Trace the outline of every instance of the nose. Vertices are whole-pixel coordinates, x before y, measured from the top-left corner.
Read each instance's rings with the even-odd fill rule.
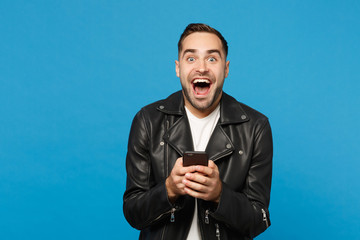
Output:
[[[205,60],[200,60],[202,61],[198,61],[198,65],[197,72],[199,72],[201,74],[206,73],[208,70],[207,65]]]

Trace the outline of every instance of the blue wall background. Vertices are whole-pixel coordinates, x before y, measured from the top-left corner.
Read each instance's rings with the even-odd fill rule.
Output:
[[[125,187],[125,159],[128,134],[133,116],[144,105],[167,96],[181,87],[175,73],[174,61],[177,57],[177,41],[185,26],[191,22],[205,22],[220,30],[229,42],[230,73],[224,88],[226,92],[267,115],[272,123],[275,147],[272,197],[270,206],[272,226],[256,239],[360,239],[359,131],[360,49],[360,3],[354,0],[284,1],[160,1],[20,1],[2,0],[0,6],[0,239],[136,239],[139,233],[127,224],[122,213],[122,197]]]

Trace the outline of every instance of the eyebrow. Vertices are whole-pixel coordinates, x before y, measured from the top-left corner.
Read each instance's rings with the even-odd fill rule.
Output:
[[[194,53],[197,51],[194,49],[188,49],[184,50],[184,51],[182,55],[183,58],[185,54],[188,53]]]
[[[208,54],[215,53],[219,54],[220,57],[222,57],[221,52],[217,49],[211,49],[206,51]],[[193,49],[188,49],[184,50],[184,51],[182,55],[183,58],[185,54],[188,53],[194,53],[198,51],[199,50]]]

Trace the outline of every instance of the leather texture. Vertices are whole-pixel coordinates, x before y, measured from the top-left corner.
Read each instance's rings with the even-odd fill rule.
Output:
[[[206,151],[210,159],[217,164],[222,182],[222,190],[219,205],[198,199],[198,207],[199,223],[202,239],[252,239],[266,229],[270,224],[268,207],[270,199],[273,148],[271,128],[267,117],[253,109],[237,101],[224,92],[220,104],[220,117],[207,146]],[[158,101],[143,108],[136,114],[130,131],[126,161],[127,181],[123,204],[124,215],[131,226],[141,230],[139,239],[160,239],[185,240],[189,230],[194,210],[195,199],[189,196],[181,196],[174,205],[169,202],[165,185],[165,181],[170,173],[175,162],[184,152],[193,150],[193,145],[190,128],[184,107],[184,99],[181,91],[171,94],[167,99]]]

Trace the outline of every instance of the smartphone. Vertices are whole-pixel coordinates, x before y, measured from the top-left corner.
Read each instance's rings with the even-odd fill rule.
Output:
[[[186,151],[183,156],[183,165],[184,167],[194,165],[201,165],[208,166],[208,157],[206,152],[202,151]]]

